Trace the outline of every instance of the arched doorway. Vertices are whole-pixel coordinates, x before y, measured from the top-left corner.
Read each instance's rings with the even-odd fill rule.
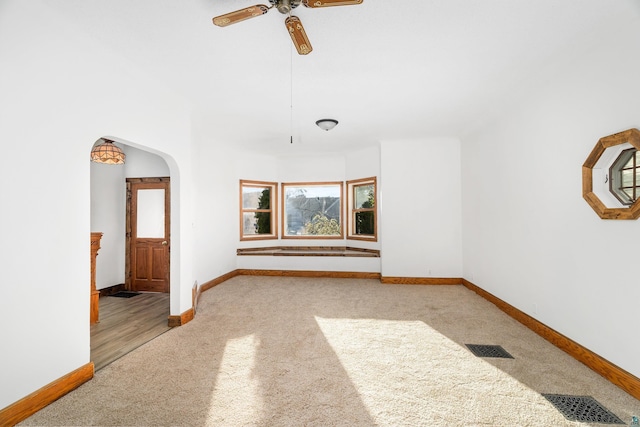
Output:
[[[91,231],[103,233],[96,262],[96,289],[100,294],[100,308],[99,321],[91,326],[91,357],[96,370],[101,368],[148,341],[169,330],[168,319],[170,312],[169,256],[170,230],[170,203],[169,189],[171,172],[167,162],[159,155],[131,145],[116,138],[107,137],[126,154],[125,164],[116,165],[91,162]],[[156,208],[158,204],[158,193],[144,192],[139,201],[144,206],[131,212],[131,180],[138,182],[162,182],[163,189],[160,198],[161,211]],[[156,261],[160,259],[167,265],[151,265],[143,257],[144,250],[149,250],[157,255],[159,251],[150,246],[140,250],[132,249],[132,242],[138,241],[136,233],[132,235],[132,226],[139,228],[143,237],[148,237],[157,242],[165,256],[156,256]],[[163,284],[158,288],[150,288],[133,284],[132,279],[141,277],[144,270],[148,270],[151,278],[163,276]],[[132,225],[131,214],[135,216]],[[161,238],[154,240],[156,234]]]

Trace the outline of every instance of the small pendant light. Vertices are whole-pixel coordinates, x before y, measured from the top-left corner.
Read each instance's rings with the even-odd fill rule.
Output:
[[[120,148],[113,144],[113,141],[103,138],[104,142],[94,147],[91,152],[91,161],[98,163],[118,165],[117,164],[125,164],[125,154]]]

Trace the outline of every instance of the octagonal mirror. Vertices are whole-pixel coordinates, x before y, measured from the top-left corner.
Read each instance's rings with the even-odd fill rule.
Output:
[[[582,167],[583,197],[596,213],[603,219],[637,219],[640,215],[640,160],[640,132],[636,129],[629,130],[601,138],[593,149]]]

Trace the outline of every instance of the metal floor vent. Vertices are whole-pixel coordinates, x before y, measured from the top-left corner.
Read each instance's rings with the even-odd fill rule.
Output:
[[[465,344],[472,353],[478,357],[508,358],[513,359],[513,357],[499,345],[487,345],[469,344]]]
[[[589,396],[578,396],[550,394],[542,394],[551,404],[569,420],[574,421],[592,422],[606,424],[619,424],[624,425],[625,423],[612,413],[605,408],[593,398]]]

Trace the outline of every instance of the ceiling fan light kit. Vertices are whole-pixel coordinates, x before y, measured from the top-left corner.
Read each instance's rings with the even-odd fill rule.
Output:
[[[271,8],[275,8],[281,13],[290,16],[285,20],[285,24],[291,37],[293,43],[300,55],[308,55],[312,50],[312,48],[301,21],[298,17],[290,15],[293,9],[301,4],[308,8],[318,8],[336,6],[356,5],[361,4],[364,0],[269,0],[271,6],[259,4],[222,15],[213,18],[213,24],[220,27],[223,27],[255,17],[266,14]]]
[[[323,130],[328,131],[333,129],[338,123],[338,121],[334,119],[321,119],[316,121],[316,125]]]

